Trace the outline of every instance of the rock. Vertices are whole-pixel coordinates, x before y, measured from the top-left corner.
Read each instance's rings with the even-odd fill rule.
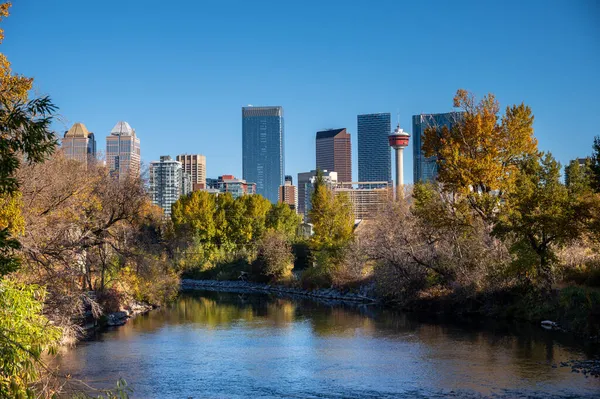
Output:
[[[120,326],[125,324],[127,320],[128,316],[123,312],[115,312],[107,315],[107,325],[110,326]]]
[[[541,322],[541,327],[548,330],[555,330],[559,329],[559,327],[557,323],[549,320],[545,320]]]

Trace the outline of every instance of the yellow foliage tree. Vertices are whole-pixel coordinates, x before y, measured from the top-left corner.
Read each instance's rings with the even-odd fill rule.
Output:
[[[451,128],[445,126],[440,129],[432,127],[426,129],[423,136],[423,150],[426,157],[436,157],[438,168],[438,179],[446,191],[465,195],[473,207],[481,216],[488,217],[495,212],[500,198],[514,186],[520,162],[529,157],[537,157],[537,141],[533,135],[533,115],[530,108],[523,104],[507,107],[504,115],[500,116],[500,105],[493,94],[486,95],[481,101],[477,102],[473,94],[461,89],[454,96],[454,106],[463,109],[461,115]]]

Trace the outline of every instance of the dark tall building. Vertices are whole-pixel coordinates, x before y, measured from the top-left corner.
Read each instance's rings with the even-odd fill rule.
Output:
[[[372,114],[358,115],[357,119],[358,151],[358,167],[359,181],[364,182],[375,181],[392,182],[391,161],[391,152],[389,144],[388,137],[391,133],[391,120],[390,113]]]
[[[461,118],[462,112],[451,112],[449,113],[413,115],[413,166],[414,182],[434,181],[437,176],[437,166],[435,157],[425,157],[422,150],[422,136],[427,127],[434,127],[440,130],[444,125],[451,129],[453,124]]]
[[[339,182],[352,182],[351,147],[351,136],[344,128],[321,131],[317,132],[316,137],[316,169],[321,170],[333,171],[337,172]]]
[[[278,201],[279,187],[284,184],[284,127],[283,110],[281,106],[265,107],[257,107],[249,106],[242,108],[243,161],[242,169],[243,179],[250,182],[255,182],[257,193],[264,196],[274,204]]]

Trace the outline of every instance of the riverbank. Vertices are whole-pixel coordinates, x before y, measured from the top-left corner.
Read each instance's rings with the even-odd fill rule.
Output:
[[[181,279],[181,290],[198,290],[217,291],[241,293],[272,293],[280,295],[306,297],[322,300],[348,302],[367,304],[380,304],[380,301],[373,295],[374,287],[366,286],[360,287],[357,292],[336,290],[332,288],[324,289],[307,290],[305,289],[280,285],[273,285],[244,281],[218,280],[203,280]]]
[[[84,321],[81,326],[85,335],[89,335],[108,327],[118,327],[126,324],[128,320],[140,315],[147,313],[152,310],[157,308],[160,306],[148,304],[133,300],[131,300],[117,311],[104,313],[99,317],[94,318],[91,311],[87,311],[85,317]]]
[[[544,296],[523,290],[511,290],[467,297],[448,290],[431,290],[405,303],[390,303],[377,296],[374,285],[361,286],[352,290],[341,290],[332,288],[309,290],[290,286],[264,284],[246,281],[181,279],[181,290],[200,290],[245,293],[269,293],[286,296],[305,297],[323,301],[349,302],[389,307],[411,312],[454,315],[458,317],[486,317],[498,319],[527,321],[542,328],[542,321],[553,321],[553,329],[577,335],[588,341],[599,342],[598,321],[586,300],[592,302],[593,297],[580,289],[572,287]]]

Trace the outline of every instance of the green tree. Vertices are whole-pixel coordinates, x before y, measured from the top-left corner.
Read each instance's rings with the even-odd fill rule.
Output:
[[[582,194],[588,192],[592,189],[592,174],[590,166],[591,162],[589,158],[586,158],[584,163],[581,166],[579,160],[572,160],[565,168],[565,183],[570,193],[577,194]]]
[[[293,241],[296,236],[301,219],[300,216],[285,203],[280,202],[272,205],[267,215],[266,224],[266,228],[281,232],[286,237],[289,242]]]
[[[512,250],[517,256],[515,265],[522,275],[546,289],[550,287],[553,281],[553,267],[556,259],[554,249],[579,237],[583,231],[581,223],[585,217],[578,210],[577,198],[569,193],[568,189],[560,180],[560,165],[549,152],[540,158],[532,157],[523,163],[516,178],[515,189],[507,195],[505,211],[501,214],[494,231],[500,238],[513,238],[515,243]]]
[[[34,392],[32,386],[40,376],[39,370],[42,354],[46,351],[53,353],[61,334],[61,329],[51,325],[46,317],[42,315],[45,291],[33,285],[20,285],[4,278],[0,282],[0,398],[34,398]]]
[[[592,175],[591,177],[592,183],[592,187],[596,193],[600,193],[600,136],[596,136],[594,139],[592,150],[593,149],[592,155],[590,159],[590,167]]]
[[[500,117],[500,106],[493,94],[489,94],[477,103],[473,95],[462,89],[457,91],[453,105],[463,111],[454,122],[451,130],[447,126],[427,128],[423,135],[423,151],[427,157],[436,156],[438,168],[438,179],[446,192],[462,194],[478,214],[487,219],[492,218],[497,211],[503,195],[514,187],[519,163],[524,159],[537,154],[537,141],[533,135],[533,116],[530,108],[523,104],[507,107],[504,114]]]

